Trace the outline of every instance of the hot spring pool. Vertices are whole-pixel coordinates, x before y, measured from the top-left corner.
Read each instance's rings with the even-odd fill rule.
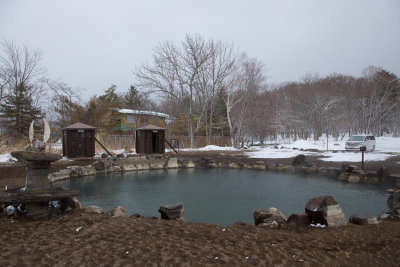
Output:
[[[347,218],[354,213],[370,213],[379,214],[386,210],[386,200],[385,187],[380,185],[354,184],[340,182],[336,179],[310,175],[306,176],[295,174],[243,169],[217,169],[198,168],[194,169],[177,169],[130,172],[118,174],[99,174],[94,177],[86,177],[59,182],[56,184],[79,190],[81,194],[77,197],[84,206],[96,205],[107,211],[118,205],[123,206],[131,215],[137,213],[147,216],[159,216],[158,209],[161,205],[168,205],[180,202],[184,204],[185,219],[189,222],[208,222],[223,225],[231,225],[237,221],[242,221],[250,224],[254,224],[252,214],[254,210],[275,207],[287,216],[291,214],[304,212],[305,205],[309,199],[321,195],[332,195],[342,208]]]

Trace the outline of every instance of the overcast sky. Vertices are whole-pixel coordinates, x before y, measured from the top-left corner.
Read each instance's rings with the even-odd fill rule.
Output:
[[[255,57],[265,64],[269,83],[279,83],[289,81],[298,81],[305,73],[314,72],[322,76],[337,73],[360,76],[363,69],[369,65],[380,66],[400,76],[400,0],[378,0],[336,1],[312,0],[275,1],[235,0],[167,0],[95,1],[13,0],[0,0],[0,38],[26,44],[43,52],[43,64],[51,78],[60,80],[79,90],[84,99],[96,94],[100,95],[112,84],[116,84],[119,91],[124,91],[135,82],[132,72],[137,65],[152,60],[153,49],[162,41],[166,40],[178,43],[182,41],[187,33],[234,43],[242,52],[246,52],[249,57]]]

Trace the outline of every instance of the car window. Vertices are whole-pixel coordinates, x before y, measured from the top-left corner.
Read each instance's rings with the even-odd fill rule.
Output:
[[[374,136],[370,136],[370,140],[375,140],[375,137]]]
[[[363,136],[351,136],[348,141],[363,141],[365,137]]]

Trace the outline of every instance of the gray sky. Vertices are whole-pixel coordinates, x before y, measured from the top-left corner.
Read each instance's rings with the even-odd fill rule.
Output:
[[[319,0],[267,1],[245,0],[241,1],[231,0],[181,0],[103,1],[99,0],[71,1],[37,0],[33,1],[9,0],[0,0],[0,39],[12,40],[20,44],[26,44],[43,52],[43,64],[47,69],[51,78],[60,80],[79,90],[85,100],[94,95],[100,95],[112,84],[116,84],[119,91],[125,91],[134,81],[133,71],[137,65],[152,60],[152,49],[164,40],[180,43],[187,33],[234,43],[242,52],[246,52],[249,57],[255,57],[265,64],[269,83],[278,83],[297,80],[306,73],[315,72],[325,76],[336,72],[360,77],[363,69],[369,65],[380,66],[400,76],[400,0],[376,0],[331,1]]]

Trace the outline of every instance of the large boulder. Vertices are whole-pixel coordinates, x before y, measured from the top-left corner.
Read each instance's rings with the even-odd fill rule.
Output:
[[[257,210],[253,212],[253,214],[255,226],[261,227],[280,228],[286,224],[287,219],[285,215],[274,207],[273,207],[263,210]]]
[[[337,202],[336,202],[332,196],[318,196],[308,201],[305,207],[305,211],[309,216],[311,223],[315,224],[319,224],[326,225],[329,227],[336,227],[345,226],[347,222],[346,218],[341,208]]]
[[[307,226],[311,223],[310,219],[307,213],[303,213],[299,214],[292,214],[288,217],[287,221],[288,227],[292,227]]]
[[[121,206],[117,206],[110,211],[107,213],[114,217],[129,217],[129,213]]]
[[[186,221],[186,220],[184,216],[184,207],[182,203],[177,203],[179,204],[165,206],[161,206],[158,211],[159,211],[161,215],[161,219],[170,220]]]

